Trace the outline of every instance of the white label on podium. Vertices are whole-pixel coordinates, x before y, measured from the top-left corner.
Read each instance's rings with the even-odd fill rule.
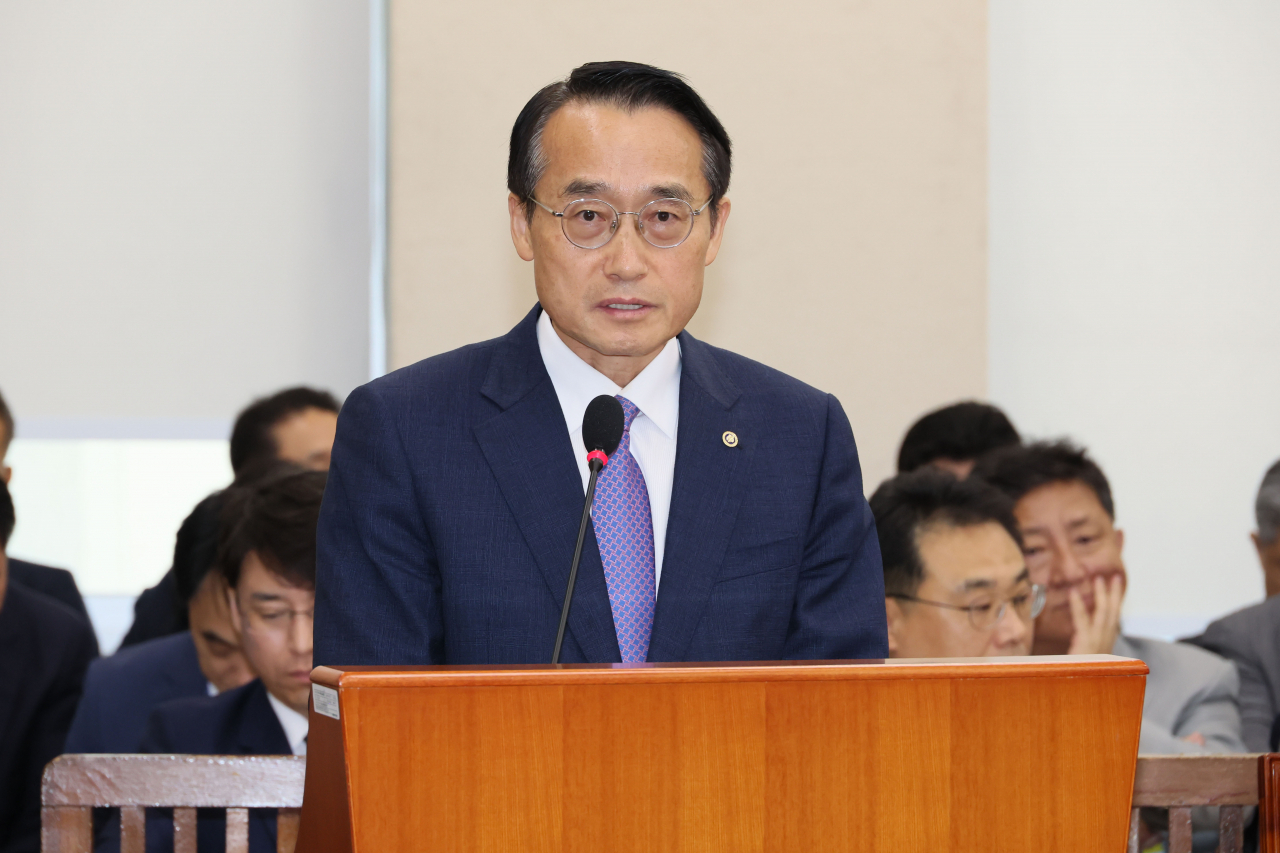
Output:
[[[339,710],[338,692],[332,688],[320,685],[313,685],[313,701],[316,712],[336,720],[340,719]]]

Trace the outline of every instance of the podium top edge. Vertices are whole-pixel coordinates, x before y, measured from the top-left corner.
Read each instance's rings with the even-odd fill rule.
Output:
[[[1029,678],[1143,676],[1149,672],[1143,661],[1109,655],[1060,656],[764,662],[520,665],[376,666],[318,666],[311,672],[312,683],[335,687],[490,686],[615,684],[622,683],[760,682],[915,679]]]

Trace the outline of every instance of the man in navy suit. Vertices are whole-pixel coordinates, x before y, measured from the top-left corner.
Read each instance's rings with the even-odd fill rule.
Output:
[[[538,304],[509,335],[419,362],[355,390],[342,407],[319,533],[316,654],[317,664],[545,664],[551,655],[582,508],[587,470],[580,429],[586,405],[600,393],[618,396],[626,417],[623,441],[601,474],[563,650],[564,662],[878,658],[887,655],[883,581],[878,546],[849,422],[836,399],[760,364],[696,340],[683,330],[700,302],[704,269],[718,253],[729,214],[730,141],[722,126],[695,91],[673,73],[634,63],[588,64],[534,95],[512,131],[508,179],[511,230],[517,253],[534,267]]]
[[[182,524],[175,539],[174,576],[188,614],[189,630],[140,643],[93,662],[85,679],[84,693],[67,737],[66,753],[128,753],[136,750],[152,711],[160,704],[173,699],[213,695],[242,685],[254,678],[231,620],[225,580],[220,572],[211,572],[218,544],[219,515],[224,495],[221,491],[205,498]]]
[[[285,465],[227,489],[218,568],[231,589],[231,612],[246,657],[259,678],[215,697],[182,698],[160,705],[151,716],[137,751],[156,754],[281,755],[306,754],[314,601],[316,524],[325,483],[325,474]],[[276,849],[275,813],[253,811],[250,820],[250,853],[270,853]],[[225,825],[222,813],[201,814],[197,822],[198,846],[202,853],[216,853],[224,848]],[[173,849],[172,820],[159,811],[147,815],[147,849],[156,853]],[[119,819],[108,824],[103,836],[103,850],[119,849]]]

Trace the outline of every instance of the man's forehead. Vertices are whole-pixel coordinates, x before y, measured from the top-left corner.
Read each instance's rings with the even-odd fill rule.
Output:
[[[550,189],[561,190],[571,182],[606,183],[619,190],[629,190],[679,183],[699,193],[705,180],[702,174],[702,141],[694,129],[683,117],[663,108],[646,108],[627,112],[605,104],[568,104],[553,113],[542,133],[539,144],[546,167],[542,177],[551,183]]]
[[[998,524],[992,522],[966,527],[935,525],[921,534],[919,545],[926,576],[945,588],[959,592],[983,589],[1000,589],[1019,582],[1026,574],[1026,568],[1015,540]]]
[[[1105,523],[1110,519],[1096,494],[1086,483],[1070,480],[1046,484],[1030,491],[1018,501],[1015,510],[1021,528],[1035,530],[1050,524],[1060,524],[1068,528],[1093,523]]]

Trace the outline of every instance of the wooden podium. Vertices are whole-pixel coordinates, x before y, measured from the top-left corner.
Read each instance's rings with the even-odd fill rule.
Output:
[[[1125,850],[1147,667],[1138,661],[1107,656],[839,662],[518,667],[316,668],[299,853],[382,853],[418,851],[583,851],[709,851],[773,853],[851,851],[1121,851]]]

